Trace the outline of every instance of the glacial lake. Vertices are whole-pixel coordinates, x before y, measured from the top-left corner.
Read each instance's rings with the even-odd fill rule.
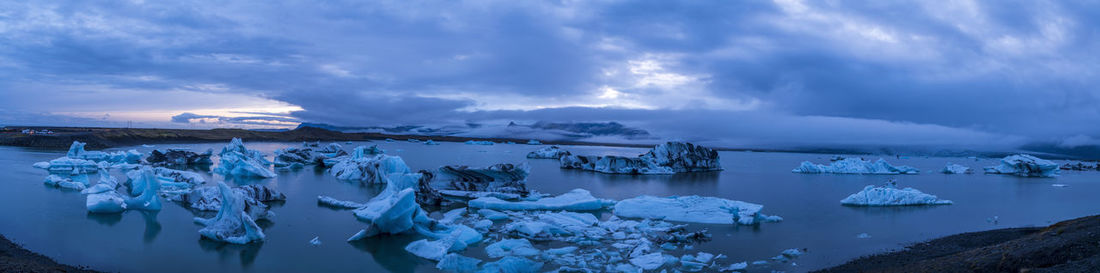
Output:
[[[487,146],[445,142],[435,147],[417,143],[376,141],[342,145],[349,151],[356,146],[375,144],[400,157],[413,169],[435,169],[443,165],[485,166],[496,163],[530,163],[531,169],[527,188],[556,195],[577,188],[589,189],[595,197],[620,200],[641,195],[692,195],[713,196],[765,205],[763,214],[783,216],[784,221],[750,226],[689,224],[692,230],[706,228],[714,239],[691,250],[666,252],[675,256],[702,251],[729,256],[723,263],[766,260],[789,248],[807,249],[807,253],[789,263],[750,267],[748,272],[803,272],[840,264],[851,259],[946,235],[1011,227],[1043,226],[1059,221],[1100,213],[1100,172],[1063,171],[1058,178],[1028,178],[981,174],[981,167],[997,165],[997,159],[885,157],[891,164],[914,166],[923,172],[917,175],[809,175],[790,172],[804,160],[827,164],[831,155],[786,153],[720,152],[723,172],[645,176],[613,175],[559,169],[557,160],[527,159],[525,155],[541,146],[500,144]],[[245,246],[227,245],[201,240],[191,211],[168,201],[161,212],[126,211],[120,215],[88,215],[83,194],[44,186],[45,170],[32,168],[33,163],[63,156],[66,151],[0,147],[0,173],[5,173],[0,198],[0,232],[13,241],[63,263],[114,272],[435,272],[434,263],[409,254],[403,249],[407,243],[422,238],[417,235],[378,237],[351,243],[344,240],[366,226],[355,219],[350,211],[331,209],[317,205],[317,195],[328,195],[338,199],[365,202],[382,187],[339,181],[323,171],[309,167],[295,171],[279,171],[277,178],[254,181],[280,190],[288,196],[287,202],[273,206],[274,220],[262,225],[267,236],[265,243]],[[911,187],[956,202],[952,205],[923,207],[862,208],[841,206],[838,201],[870,184],[878,185],[895,178],[901,187]],[[648,149],[586,146],[562,146],[575,154],[636,156]],[[152,144],[156,147],[126,147],[107,151],[133,149],[148,154],[152,149],[183,148],[198,152],[208,149],[219,150],[225,143],[195,144]],[[298,146],[302,143],[245,143],[251,149],[263,151],[271,160],[274,149]],[[975,174],[946,175],[938,173],[948,161],[974,168]],[[483,246],[470,249],[461,254],[484,259]],[[224,178],[205,173],[209,184]],[[322,245],[313,247],[308,241],[319,236]],[[117,170],[111,173],[122,182],[126,177]],[[856,238],[866,232],[870,238]]]

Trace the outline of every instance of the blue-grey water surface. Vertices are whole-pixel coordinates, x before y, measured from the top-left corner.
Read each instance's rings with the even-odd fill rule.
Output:
[[[528,160],[524,155],[540,146],[502,144],[486,146],[446,143],[436,146],[402,142],[371,142],[385,148],[388,154],[401,156],[413,170],[456,164],[482,166],[497,163],[529,163],[532,168],[527,187],[544,193],[559,194],[574,188],[585,188],[600,198],[623,199],[641,195],[704,195],[763,204],[765,214],[783,216],[782,222],[745,226],[691,224],[692,228],[707,228],[714,239],[691,250],[728,255],[724,263],[767,259],[788,248],[807,248],[808,253],[788,264],[750,268],[752,272],[801,272],[836,265],[854,258],[950,234],[1010,227],[1039,226],[1100,212],[1096,197],[1100,191],[1100,172],[1065,172],[1058,178],[1026,178],[980,174],[982,166],[995,165],[996,159],[934,158],[886,158],[891,163],[921,168],[921,175],[887,176],[863,175],[803,175],[789,172],[804,159],[827,164],[829,155],[785,153],[721,152],[723,172],[651,176],[612,175],[559,169],[556,160]],[[287,194],[289,200],[272,208],[277,216],[263,227],[268,239],[262,244],[243,246],[225,245],[200,239],[192,212],[168,202],[159,213],[132,211],[113,216],[87,214],[83,194],[43,186],[44,170],[32,168],[33,163],[63,156],[65,151],[0,147],[0,168],[5,186],[0,194],[0,233],[17,243],[66,264],[83,265],[101,271],[138,272],[433,272],[435,264],[404,252],[405,244],[420,238],[416,235],[379,237],[351,244],[344,240],[365,226],[347,212],[317,206],[316,195],[363,202],[377,192],[377,187],[339,181],[319,170],[280,171],[277,178],[248,182],[266,184]],[[838,201],[870,184],[880,184],[894,177],[900,184],[955,201],[954,205],[929,207],[861,208],[841,206]],[[575,154],[638,155],[647,149],[586,146],[566,146]],[[157,147],[124,147],[145,152],[160,148],[219,149],[225,144],[153,144]],[[978,174],[948,175],[937,173],[949,161],[974,168]],[[296,143],[245,143],[249,147],[271,155],[276,148],[300,146]],[[324,244],[312,247],[308,241],[317,235]],[[208,174],[208,183],[224,179],[220,176]],[[470,249],[464,255],[479,256],[480,249]],[[348,150],[363,143],[342,144]],[[868,233],[871,238],[857,239],[859,233]],[[121,172],[112,172],[119,180],[125,179]],[[988,221],[997,215],[997,223]]]

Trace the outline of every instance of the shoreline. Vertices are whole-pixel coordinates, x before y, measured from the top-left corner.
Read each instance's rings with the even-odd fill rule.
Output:
[[[843,264],[813,272],[827,273],[838,272],[1028,272],[1032,273],[1051,272],[1100,272],[1100,215],[1093,215],[1059,222],[1046,227],[1009,228],[958,234],[939,238],[911,245],[902,250],[875,254],[851,260]]]
[[[88,269],[84,267],[76,267],[58,263],[51,258],[29,250],[11,241],[4,236],[0,234],[0,272],[61,272],[84,273],[101,273],[101,272]]]

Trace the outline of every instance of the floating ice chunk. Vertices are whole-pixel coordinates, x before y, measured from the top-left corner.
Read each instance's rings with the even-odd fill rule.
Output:
[[[318,237],[315,237],[308,242],[313,246],[320,246],[322,244]]]
[[[115,191],[118,186],[118,181],[114,177],[109,174],[109,172],[104,170],[99,172],[100,178],[95,185],[86,189],[81,192],[84,194],[89,194],[102,193],[110,191]]]
[[[494,221],[496,221],[508,219],[508,215],[491,209],[481,209],[477,211],[479,212],[478,213],[487,219]]]
[[[194,221],[206,227],[199,230],[200,235],[205,238],[216,241],[234,244],[246,244],[263,240],[265,236],[262,230],[249,215],[244,212],[245,207],[245,198],[238,192],[232,190],[223,182],[219,182],[217,187],[221,196],[221,207],[216,216],[209,219],[195,218]]]
[[[968,167],[961,165],[952,163],[948,163],[945,167],[941,172],[945,174],[967,174],[972,173],[972,170]]]
[[[859,158],[845,158],[845,159],[833,162],[829,165],[814,164],[808,161],[803,162],[800,166],[792,171],[796,173],[813,174],[825,173],[842,174],[917,174],[920,170],[907,166],[894,166],[887,163],[884,159],[880,159],[874,162],[863,160]]]
[[[559,159],[560,167],[568,169],[578,169],[603,173],[614,174],[674,174],[673,169],[662,166],[658,166],[655,162],[636,158],[616,156],[590,156],[568,155],[563,156]]]
[[[773,216],[761,215],[762,205],[713,197],[687,196],[677,196],[664,198],[651,196],[641,196],[620,201],[614,205],[614,215],[621,217],[633,218],[662,219],[668,221],[673,221],[718,224],[737,224],[750,225],[762,222],[777,221],[783,219]]]
[[[527,239],[507,239],[488,245],[485,249],[489,257],[495,258],[507,256],[534,256],[539,254],[540,250],[536,249]]]
[[[920,205],[943,205],[952,204],[952,201],[946,200],[940,200],[937,196],[924,193],[916,189],[910,188],[899,189],[892,184],[888,184],[880,187],[869,185],[862,190],[849,196],[841,201],[842,205],[857,206],[897,206]]]
[[[668,174],[688,172],[722,171],[717,151],[690,143],[676,142],[668,142],[656,146],[648,152],[637,157],[605,156],[583,156],[571,155],[561,156],[559,160],[561,168],[585,170],[613,174]]]
[[[1068,185],[1064,184],[1052,184],[1053,187],[1068,187]]]
[[[423,143],[426,145],[440,145],[440,144],[430,139],[429,139]]]
[[[413,189],[407,188],[394,195],[381,198],[376,198],[369,201],[365,206],[354,211],[356,218],[369,225],[365,235],[368,237],[380,234],[398,234],[410,230],[414,225],[413,219],[416,214],[420,212],[420,208],[416,203]]]
[[[118,213],[126,210],[127,206],[124,198],[117,191],[111,190],[111,191],[89,194],[86,200],[86,207],[89,213]]]
[[[1053,177],[1058,175],[1060,171],[1058,163],[1038,158],[1030,155],[1022,154],[1011,155],[1001,159],[1001,164],[997,166],[984,167],[985,174],[1006,174],[1027,177]]]
[[[151,167],[144,167],[137,172],[139,172],[138,178],[131,181],[133,188],[141,190],[135,192],[136,197],[125,200],[127,209],[140,210],[159,211],[162,206],[158,193],[161,187],[161,182]]]
[[[463,256],[458,254],[451,253],[443,256],[436,265],[436,268],[443,271],[462,273],[472,273],[477,271],[479,265],[482,261],[479,259]]]
[[[867,233],[861,233],[857,235],[856,238],[860,239],[864,239],[871,238],[871,236]]]
[[[644,270],[654,270],[668,263],[670,259],[675,259],[674,257],[668,256],[660,252],[655,252],[653,253],[647,254],[632,258],[628,261],[632,264]]]
[[[530,167],[525,163],[517,165],[503,163],[505,164],[496,164],[482,168],[472,168],[465,166],[444,166],[439,168],[437,173],[430,183],[431,188],[441,191],[447,191],[453,195],[461,191],[468,195],[476,195],[490,192],[516,195],[520,197],[527,196],[529,192],[526,187],[526,179],[530,172]]]
[[[443,240],[443,239],[431,241],[425,239],[421,239],[408,244],[405,248],[405,250],[419,257],[431,260],[438,261],[442,259],[451,249],[455,245],[455,241],[453,239],[449,240]],[[466,248],[464,244],[462,248]]]
[[[95,173],[100,167],[95,161],[74,158],[62,157],[44,163],[42,162],[36,163],[35,166],[40,168],[44,167],[51,173],[69,173],[76,171],[87,173]]]
[[[272,201],[285,200],[285,195],[262,185],[251,184],[231,189],[244,198],[244,210],[253,220],[268,219],[272,217],[273,213],[269,211],[269,206],[261,202]],[[171,196],[167,199],[182,203],[185,207],[202,211],[220,211],[222,203],[220,190],[216,187],[199,187],[191,190],[185,193]]]
[[[711,261],[714,257],[714,255],[709,253],[704,252],[700,252],[695,255],[687,254],[683,255],[679,260],[681,264],[681,270],[689,272],[696,272],[700,271],[705,267],[709,266]]]
[[[226,176],[271,178],[278,175],[267,168],[271,163],[265,159],[261,152],[247,149],[239,138],[233,138],[229,145],[225,146],[219,154],[220,158],[220,165],[213,171]]]
[[[387,138],[383,141],[388,142],[395,142],[397,141],[391,138]]]
[[[538,140],[532,139],[527,142],[528,145],[542,145],[542,143]]]
[[[385,183],[386,178],[392,174],[396,174],[409,173],[411,170],[400,157],[394,156],[383,155],[373,155],[353,156],[349,159],[338,162],[328,171],[338,179],[345,180],[353,180],[362,181],[370,183]],[[356,149],[356,154],[359,154],[360,149]]]
[[[495,143],[491,141],[481,141],[469,140],[465,142],[465,144],[470,145],[494,145]]]
[[[64,177],[57,175],[48,175],[44,181],[44,184],[65,189],[82,191],[86,189],[90,183],[86,174],[76,170],[71,175]]]
[[[213,162],[210,158],[214,152],[211,149],[201,154],[185,150],[177,149],[169,149],[163,152],[159,150],[152,151],[145,161],[154,166],[204,166],[213,164]]]
[[[343,209],[355,209],[364,207],[364,204],[359,203],[350,201],[339,200],[328,196],[318,196],[318,204],[334,208]]]
[[[33,164],[33,167],[41,169],[49,169],[51,165],[49,162],[38,162]]]
[[[526,158],[543,159],[558,159],[563,156],[571,155],[571,153],[556,146],[548,146],[531,152],[527,154]]]
[[[544,264],[540,262],[536,262],[525,258],[513,256],[507,256],[497,261],[486,263],[479,272],[484,272],[488,273],[492,272],[511,273],[535,273],[540,271]]]
[[[721,272],[739,271],[743,271],[748,268],[748,263],[743,261],[744,262],[735,263],[725,267],[724,267],[718,270]]]
[[[477,198],[468,202],[469,206],[474,208],[502,210],[558,210],[579,211],[598,210],[614,204],[614,201],[603,199],[598,199],[592,196],[589,191],[582,189],[576,189],[558,196],[544,198],[532,201],[507,201],[492,197]]]

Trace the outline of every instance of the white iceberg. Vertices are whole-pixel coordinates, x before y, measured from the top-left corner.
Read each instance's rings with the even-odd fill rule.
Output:
[[[360,149],[357,149],[355,153],[351,157],[337,163],[328,171],[339,180],[353,180],[379,184],[384,184],[388,176],[392,174],[402,174],[411,172],[410,169],[400,157],[381,154],[375,155],[369,155],[365,153],[360,153]]]
[[[218,167],[214,169],[214,172],[227,176],[246,177],[271,178],[278,176],[267,167],[272,164],[265,159],[261,152],[247,149],[239,138],[233,138],[229,144],[223,148],[219,154],[220,158],[220,163]]]
[[[286,200],[286,196],[273,189],[262,185],[252,184],[230,189],[243,198],[243,211],[254,220],[273,218],[274,213],[270,211],[270,207],[262,202]],[[193,189],[184,193],[169,196],[168,199],[172,201],[179,202],[187,208],[200,211],[220,211],[223,203],[222,194],[219,188],[215,186],[213,187],[202,187]]]
[[[862,190],[849,196],[841,201],[842,205],[857,206],[899,206],[922,205],[943,205],[952,204],[952,201],[946,200],[941,200],[935,195],[926,194],[918,190],[911,188],[898,189],[892,183],[879,187],[868,185]]]
[[[968,167],[961,165],[952,163],[948,163],[945,167],[941,172],[945,174],[967,174],[972,173],[971,169]]]
[[[138,178],[131,181],[132,188],[136,190],[132,193],[138,196],[125,200],[127,209],[157,211],[161,210],[162,206],[160,199],[158,195],[161,187],[161,182],[151,167],[143,167],[139,172]]]
[[[71,175],[65,176],[61,176],[53,174],[47,176],[43,182],[47,185],[64,189],[84,191],[90,184],[87,174],[82,172],[78,169],[74,169]]]
[[[584,211],[599,210],[614,204],[614,201],[605,199],[598,199],[592,196],[589,191],[582,189],[575,189],[558,196],[542,198],[534,201],[507,201],[492,197],[484,197],[471,200],[467,203],[470,207],[482,209],[507,210],[553,210]]]
[[[230,189],[224,182],[219,182],[217,187],[221,196],[221,207],[216,216],[210,219],[198,218],[193,219],[195,222],[206,227],[199,230],[200,235],[204,238],[220,242],[224,242],[234,244],[246,244],[263,240],[265,236],[262,230],[249,215],[244,212],[245,201],[243,196],[239,193]]]
[[[768,216],[760,213],[764,205],[712,197],[688,196],[676,196],[663,198],[651,196],[640,196],[620,201],[614,205],[614,214],[620,217],[633,218],[656,219],[671,221],[716,224],[737,224],[750,225],[762,222],[771,222],[783,219],[776,216]]]
[[[548,146],[531,152],[527,154],[526,158],[541,159],[559,159],[563,156],[571,155],[571,153],[557,146]]]
[[[798,168],[791,170],[795,173],[816,174],[826,173],[839,174],[917,174],[920,170],[907,166],[894,166],[887,163],[883,158],[873,162],[857,158],[846,158],[841,160],[835,161],[828,165],[814,164],[808,161],[803,162]]]
[[[984,167],[985,174],[1006,174],[1027,177],[1052,177],[1056,176],[1060,173],[1059,164],[1051,161],[1038,158],[1030,155],[1022,154],[1011,155],[1001,159],[1001,164],[997,166]]]

